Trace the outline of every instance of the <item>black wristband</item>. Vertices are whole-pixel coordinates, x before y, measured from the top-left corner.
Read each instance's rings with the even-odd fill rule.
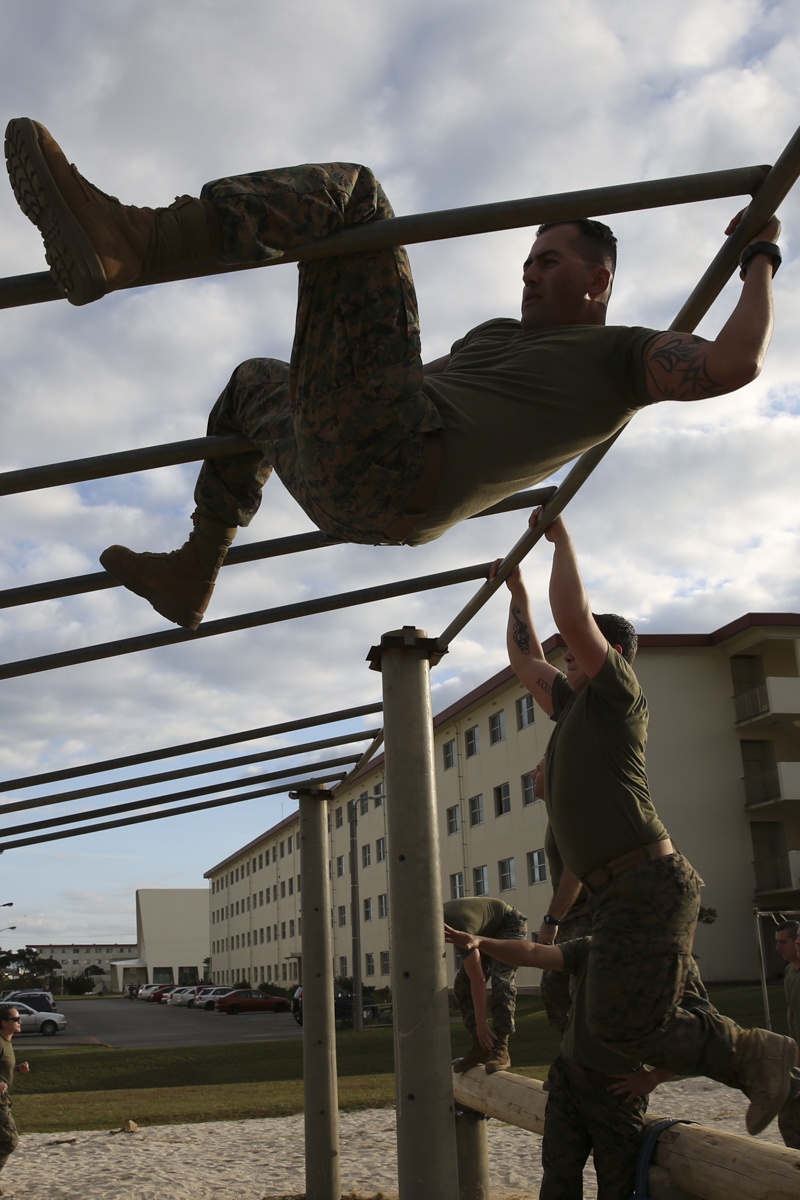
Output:
[[[558,919],[557,919],[549,913],[546,913],[543,918],[543,922],[541,923],[551,926],[558,926],[560,923]]]
[[[775,243],[767,241],[758,241],[747,246],[742,253],[739,260],[740,278],[744,279],[746,275],[746,268],[752,258],[758,255],[766,255],[772,259],[772,271],[773,279],[782,261],[782,256],[779,246]]]

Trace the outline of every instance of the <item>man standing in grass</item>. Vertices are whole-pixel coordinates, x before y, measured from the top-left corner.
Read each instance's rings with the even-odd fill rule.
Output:
[[[11,1102],[9,1094],[15,1072],[26,1073],[30,1070],[27,1060],[17,1064],[12,1044],[12,1038],[20,1027],[20,1015],[17,1007],[13,1005],[1,1005],[0,1010],[0,1170],[2,1170],[9,1156],[18,1147],[19,1137],[11,1111]],[[0,1195],[4,1194],[0,1188]]]
[[[483,1062],[487,1074],[510,1067],[509,1038],[514,1031],[514,1017],[516,1004],[515,969],[502,961],[474,950],[462,951],[462,962],[454,982],[454,994],[460,1009],[465,1028],[472,1038],[472,1044],[468,1052],[454,1063],[453,1070],[459,1074]],[[446,925],[470,935],[502,940],[524,940],[527,933],[527,918],[504,901],[484,896],[449,900],[444,905],[444,918]],[[487,1003],[487,983],[490,977],[492,988],[492,1028],[488,1024]]]

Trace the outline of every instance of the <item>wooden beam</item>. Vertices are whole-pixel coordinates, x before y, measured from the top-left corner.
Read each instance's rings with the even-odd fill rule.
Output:
[[[795,1200],[800,1193],[800,1152],[766,1143],[757,1139],[711,1129],[698,1124],[674,1124],[660,1135],[653,1159],[659,1197],[679,1196],[682,1191],[703,1200]],[[542,1135],[547,1096],[540,1082],[508,1072],[500,1072],[487,1076],[481,1066],[463,1074],[454,1074],[454,1096],[460,1105]],[[659,1120],[657,1114],[651,1114],[650,1120]]]

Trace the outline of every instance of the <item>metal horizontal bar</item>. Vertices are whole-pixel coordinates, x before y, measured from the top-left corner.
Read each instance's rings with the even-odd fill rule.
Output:
[[[349,228],[283,254],[279,258],[258,263],[227,265],[216,263],[194,263],[178,270],[145,275],[130,286],[137,287],[181,279],[204,277],[289,262],[369,252],[390,247],[525,227],[548,221],[580,216],[597,216],[750,194],[758,188],[769,167],[753,166],[539,196],[393,218]],[[0,279],[0,309],[62,299],[48,271],[29,275]]]
[[[8,842],[0,842],[0,854],[7,850],[93,833],[145,822],[167,818],[273,795],[284,794],[291,790],[306,788],[342,779],[342,772],[309,779],[305,779],[279,786],[254,791],[253,793],[201,802],[165,811],[124,818],[79,829],[63,830],[55,833],[23,838]]]
[[[226,770],[239,770],[245,766],[286,757],[293,756],[373,738],[381,731],[370,729],[306,743],[290,745],[273,750],[191,766],[175,770],[128,778],[23,801],[0,804],[0,814],[24,811],[39,807],[51,806],[124,790],[128,790]]]
[[[73,824],[98,816],[107,816],[149,808],[155,808],[170,803],[209,795],[214,792],[235,791],[260,783],[296,776],[298,771],[323,770],[341,766],[348,766],[358,760],[358,756],[349,755],[310,764],[300,767],[296,764],[274,771],[243,779],[239,779],[172,793],[166,796],[146,798],[98,808],[91,811],[68,814],[4,827],[3,836]]]
[[[186,755],[271,736],[276,736],[320,725],[332,724],[344,720],[348,720],[382,711],[382,703],[376,702],[340,710],[336,710],[310,717],[250,729],[238,732],[95,762],[54,771],[0,781],[0,790],[4,791],[44,785],[86,775],[112,771],[178,756]]]
[[[122,586],[105,572],[105,571],[8,589],[0,591],[0,609],[12,607]],[[223,567],[343,544],[341,539],[335,539],[317,531],[307,533],[235,546],[228,552]],[[468,518],[472,520],[545,503],[557,490],[555,486],[547,486],[517,493]]]
[[[201,460],[231,456],[239,453],[258,450],[253,443],[239,435],[204,437],[72,460],[0,473],[0,495],[8,495],[119,475],[166,466]]]
[[[360,771],[371,759],[384,741],[384,730],[380,730],[376,734],[375,738],[352,769],[347,775],[332,791],[332,796],[336,796],[342,790],[348,786],[353,778],[357,776]]]
[[[137,652],[285,621],[456,584],[487,576],[491,563],[484,563],[473,566],[348,592],[239,615],[203,624],[195,633],[185,630],[165,631],[51,654],[0,665],[0,679],[8,679]]]

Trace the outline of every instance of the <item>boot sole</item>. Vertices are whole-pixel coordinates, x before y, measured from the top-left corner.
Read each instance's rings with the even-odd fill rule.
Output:
[[[797,1061],[797,1044],[791,1039],[785,1037],[784,1042],[781,1064],[784,1074],[784,1082],[783,1086],[773,1099],[768,1110],[758,1118],[751,1119],[752,1105],[748,1108],[745,1121],[748,1134],[755,1136],[765,1129],[777,1115],[788,1099],[790,1088],[790,1078],[789,1073]]]
[[[53,177],[41,148],[35,123],[30,118],[16,118],[8,123],[5,139],[5,153],[10,183],[16,199],[23,212],[38,228],[44,241],[46,260],[58,286],[70,303],[81,306],[101,298],[107,291],[107,281],[102,265],[88,237],[70,209]]]
[[[150,588],[143,584],[112,559],[107,558],[108,551],[104,551],[99,557],[99,561],[109,575],[128,590],[148,601],[157,612],[168,620],[192,631],[196,631],[203,619],[203,615],[182,606],[163,593]]]

